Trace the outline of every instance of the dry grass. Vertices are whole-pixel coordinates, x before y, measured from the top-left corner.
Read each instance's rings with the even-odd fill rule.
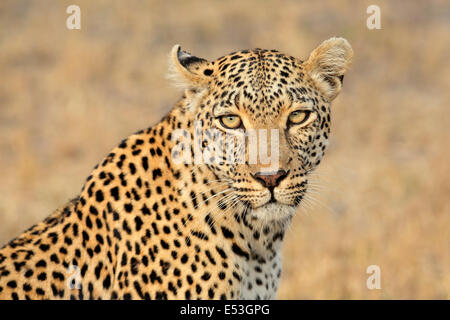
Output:
[[[305,58],[316,45],[328,37],[338,35],[348,38],[355,50],[355,61],[345,80],[343,92],[334,104],[332,145],[316,177],[314,198],[297,216],[287,237],[284,249],[284,272],[279,298],[363,298],[450,298],[450,171],[449,164],[450,119],[448,112],[450,99],[449,29],[450,7],[447,1],[379,1],[382,12],[382,30],[370,31],[365,27],[366,7],[374,1],[238,1],[125,1],[76,1],[82,8],[82,31],[70,31],[65,28],[66,8],[72,1],[37,1],[1,0],[0,6],[0,166],[0,244],[47,215],[77,193],[90,170],[120,139],[137,130],[153,124],[174,104],[180,94],[164,80],[167,54],[175,42],[205,58],[214,58],[237,49],[256,47],[273,48]],[[370,291],[366,287],[366,267],[373,264],[380,265],[382,274],[382,289]]]

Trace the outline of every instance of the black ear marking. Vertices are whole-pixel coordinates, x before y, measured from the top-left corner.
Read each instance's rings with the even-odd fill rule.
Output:
[[[342,85],[343,83],[344,75],[342,75],[338,77]]]
[[[322,79],[325,81],[333,88],[336,86],[336,82],[334,78],[329,76],[326,76]]]
[[[213,72],[213,70],[211,69],[205,69],[203,73],[205,74],[203,75],[210,76]]]
[[[206,62],[206,60],[204,59],[193,56],[186,52],[181,50],[181,47],[178,48],[177,56],[180,63],[183,67],[187,68],[192,64],[202,62]]]

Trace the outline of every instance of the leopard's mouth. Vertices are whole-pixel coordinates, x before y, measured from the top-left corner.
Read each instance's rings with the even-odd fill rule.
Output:
[[[268,187],[257,189],[254,187],[250,189],[239,186],[232,186],[234,194],[239,198],[240,202],[248,211],[261,210],[270,206],[269,205],[284,207],[290,207],[294,210],[299,207],[306,195],[308,180],[304,180],[300,182],[292,183],[283,187]]]
[[[274,204],[290,206],[295,208],[299,206],[303,199],[306,192],[305,188],[300,190],[291,191],[281,190],[269,190],[270,194],[270,198],[264,203],[257,206],[259,207],[264,206],[270,204]]]

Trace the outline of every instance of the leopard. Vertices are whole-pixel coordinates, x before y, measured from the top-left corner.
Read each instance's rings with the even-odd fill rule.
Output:
[[[304,60],[273,50],[259,48],[237,51],[211,61],[195,56],[175,45],[170,52],[168,77],[181,89],[179,101],[159,122],[124,139],[99,162],[87,178],[79,194],[50,215],[0,248],[0,299],[62,299],[73,300],[96,299],[116,300],[219,299],[276,299],[282,273],[281,250],[286,233],[307,192],[310,175],[321,162],[328,146],[331,126],[331,104],[341,91],[344,75],[352,62],[353,50],[348,41],[340,37],[333,37],[323,42]],[[278,155],[268,160],[258,156],[258,147],[251,149],[251,145],[265,145]],[[262,134],[249,135],[268,131],[278,133],[277,138],[269,141]]]

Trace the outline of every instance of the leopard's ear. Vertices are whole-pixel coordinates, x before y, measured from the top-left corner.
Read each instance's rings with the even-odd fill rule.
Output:
[[[351,46],[347,40],[343,38],[338,38],[334,37],[325,41],[311,53],[307,61],[303,64],[306,72],[318,88],[329,101],[331,101],[336,98],[340,91],[342,86],[344,74],[350,65],[353,55],[353,51]]]
[[[210,62],[204,59],[192,55],[182,50],[181,49],[180,45],[175,45],[171,51],[169,59],[169,72],[168,77],[173,80],[176,85],[187,90],[194,90],[206,87],[214,70],[210,66]]]

